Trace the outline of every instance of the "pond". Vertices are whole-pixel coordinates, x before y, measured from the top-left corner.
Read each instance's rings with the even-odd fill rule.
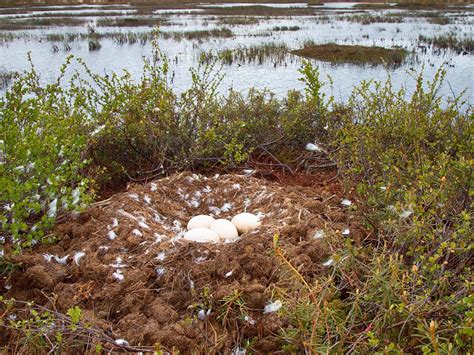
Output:
[[[333,82],[324,89],[338,101],[345,102],[354,87],[363,80],[374,79],[383,80],[390,76],[396,87],[405,86],[409,92],[414,89],[413,75],[423,70],[429,80],[442,65],[448,70],[441,94],[451,97],[466,90],[465,97],[469,103],[474,100],[473,28],[474,10],[472,6],[452,6],[441,9],[416,9],[399,7],[392,4],[330,3],[314,6],[298,2],[294,3],[275,3],[165,4],[153,6],[104,5],[12,7],[0,7],[0,95],[4,94],[11,81],[12,74],[30,68],[27,53],[30,52],[35,67],[44,82],[50,82],[58,75],[60,67],[69,55],[81,57],[94,72],[105,73],[128,71],[136,78],[141,75],[143,57],[150,56],[152,51],[151,39],[154,26],[160,26],[159,45],[171,62],[170,83],[177,93],[189,87],[191,80],[189,69],[196,66],[201,57],[215,58],[225,76],[219,89],[224,93],[230,88],[244,92],[253,87],[270,90],[282,98],[289,89],[303,89],[298,70],[303,59],[289,52],[311,44],[334,43],[344,45],[371,46],[404,49],[409,53],[401,65],[393,66],[376,65],[369,62],[363,65],[347,63],[331,63],[314,60],[324,80]]]

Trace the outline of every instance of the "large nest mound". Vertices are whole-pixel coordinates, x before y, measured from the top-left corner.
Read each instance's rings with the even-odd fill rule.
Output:
[[[114,339],[123,338],[132,346],[152,346],[158,343],[166,349],[176,348],[186,352],[192,350],[229,352],[246,339],[254,339],[253,350],[265,352],[280,348],[278,333],[286,321],[276,313],[263,313],[264,306],[270,301],[275,287],[282,287],[289,282],[281,263],[272,252],[273,237],[278,232],[281,245],[291,263],[309,282],[321,276],[327,268],[323,264],[331,253],[321,232],[330,233],[350,227],[353,234],[357,229],[348,219],[348,215],[341,206],[336,184],[307,187],[287,186],[245,175],[225,175],[209,177],[183,173],[142,185],[131,185],[127,191],[95,204],[79,216],[70,216],[56,227],[54,232],[60,239],[55,245],[44,245],[16,258],[22,267],[8,281],[12,286],[5,296],[31,301],[65,314],[69,308],[78,304],[86,319]],[[258,230],[243,235],[236,242],[227,244],[197,244],[180,239],[190,217],[200,214],[211,214],[220,218],[229,218],[244,211],[260,214],[262,223]],[[240,301],[238,309],[232,307],[231,299]],[[59,259],[68,255],[62,264]],[[79,260],[80,252],[86,253]]]

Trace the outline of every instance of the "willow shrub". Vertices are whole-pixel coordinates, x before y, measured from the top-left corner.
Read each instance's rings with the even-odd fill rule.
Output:
[[[83,103],[85,98],[78,88],[64,89],[62,80],[69,61],[61,69],[61,73],[56,82],[45,86],[40,85],[39,77],[34,68],[14,82],[12,87],[0,101],[0,216],[2,244],[8,236],[17,250],[34,243],[45,238],[45,231],[54,224],[57,215],[65,211],[80,210],[89,200],[89,179],[79,172],[88,164],[85,154],[88,140],[87,131],[88,124],[84,119]]]
[[[211,167],[217,165],[225,167],[234,166],[248,160],[252,153],[260,150],[280,155],[282,150],[300,150],[308,142],[313,140],[318,130],[322,130],[321,117],[315,109],[319,103],[296,91],[289,92],[285,99],[279,101],[271,92],[252,89],[246,94],[230,90],[226,96],[218,94],[218,86],[222,78],[214,63],[201,63],[191,71],[192,83],[189,89],[177,96],[170,88],[167,59],[157,51],[152,61],[145,62],[144,73],[140,81],[136,82],[129,75],[121,76],[114,74],[107,77],[90,74],[94,84],[99,83],[100,91],[93,91],[102,107],[97,116],[98,126],[103,128],[94,138],[90,150],[94,163],[106,169],[106,176],[121,179],[143,180],[180,170]]]
[[[327,238],[335,251],[330,276],[314,285],[313,293],[320,297],[316,306],[306,298],[289,299],[287,308],[292,324],[284,333],[290,349],[295,350],[301,347],[320,350],[363,353],[381,352],[386,353],[421,352],[429,354],[450,353],[466,353],[472,350],[473,343],[474,299],[472,295],[472,261],[473,255],[472,208],[474,159],[472,138],[474,134],[472,109],[456,97],[444,106],[437,92],[443,81],[444,70],[440,70],[432,82],[425,82],[421,74],[416,79],[416,89],[409,98],[405,89],[394,90],[390,82],[366,81],[356,88],[342,115],[334,116],[334,123],[339,129],[332,135],[333,157],[338,163],[347,188],[358,198],[352,212],[365,224],[368,234],[366,239],[357,243],[338,234]]]

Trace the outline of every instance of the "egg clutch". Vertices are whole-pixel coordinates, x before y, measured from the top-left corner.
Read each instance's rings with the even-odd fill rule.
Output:
[[[258,217],[251,213],[240,213],[233,217],[231,221],[224,219],[215,219],[211,216],[207,215],[198,215],[191,218],[187,225],[187,232],[184,234],[183,239],[195,242],[203,243],[212,242],[231,242],[236,240],[240,235],[256,229],[261,225]]]

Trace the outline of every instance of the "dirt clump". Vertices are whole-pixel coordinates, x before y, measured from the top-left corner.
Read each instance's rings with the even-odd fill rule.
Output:
[[[42,306],[66,313],[69,308],[79,305],[88,320],[113,339],[126,339],[131,346],[153,346],[158,343],[165,349],[178,349],[183,352],[229,352],[243,345],[244,340],[252,340],[252,351],[269,352],[280,349],[281,339],[277,334],[287,321],[277,313],[263,313],[264,306],[271,301],[273,286],[286,281],[282,264],[272,252],[273,236],[278,233],[281,247],[289,261],[310,282],[327,271],[323,264],[331,254],[325,243],[324,236],[336,230],[330,216],[347,213],[340,207],[341,196],[337,197],[327,184],[322,188],[294,185],[286,185],[245,175],[234,174],[209,176],[182,173],[141,185],[130,185],[126,191],[94,204],[79,216],[70,216],[55,227],[54,233],[60,241],[53,245],[42,245],[17,257],[16,261],[20,266],[9,281],[12,286],[4,296],[27,301],[33,299]],[[246,211],[257,214],[262,222],[258,229],[243,235],[234,243],[216,244],[193,243],[182,239],[188,219],[199,214],[210,214],[215,217],[231,219],[235,214]],[[348,221],[347,217],[336,220],[343,225]]]

